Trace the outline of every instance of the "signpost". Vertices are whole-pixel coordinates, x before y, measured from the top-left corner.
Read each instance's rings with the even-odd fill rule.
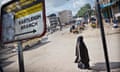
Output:
[[[46,31],[46,23],[45,6],[45,0],[14,0],[2,6],[1,11],[1,19],[0,17],[1,21],[0,26],[1,27],[0,32],[2,32],[1,35],[2,35],[1,38],[2,43],[5,43],[18,42],[18,51],[19,67],[19,72],[23,72],[25,71],[24,68],[24,63],[22,47],[22,40],[24,40],[40,37],[44,35]]]
[[[24,65],[24,60],[22,47],[22,42],[20,40],[18,43],[18,56],[19,68],[19,72],[25,72]]]

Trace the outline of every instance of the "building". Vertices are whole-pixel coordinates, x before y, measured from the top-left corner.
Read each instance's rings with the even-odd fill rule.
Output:
[[[72,15],[72,11],[70,10],[65,10],[63,11],[62,11],[58,13],[60,20],[61,24],[66,24],[72,21],[73,20],[72,17],[73,19]]]
[[[113,16],[115,16],[118,20],[120,23],[120,0],[111,0],[116,3],[112,5],[112,8],[111,6]]]
[[[57,25],[58,27],[60,23],[58,17],[57,18],[56,14],[52,14],[48,16],[47,17],[47,24],[48,22],[47,27],[48,25],[49,30],[54,31],[57,29]]]
[[[102,14],[104,15],[101,15],[105,18],[111,18],[112,16],[111,6],[112,4],[111,5],[110,0],[100,0],[100,5],[102,10]]]
[[[100,5],[102,9],[103,17],[105,18],[109,18],[110,19],[114,17],[118,18],[119,22],[120,20],[120,0],[100,0]]]

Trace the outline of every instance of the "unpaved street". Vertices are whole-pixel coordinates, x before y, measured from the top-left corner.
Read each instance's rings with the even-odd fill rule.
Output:
[[[24,57],[25,71],[28,72],[94,72],[105,71],[105,62],[104,55],[101,38],[100,33],[98,29],[92,29],[86,30],[79,34],[75,34],[69,33],[69,28],[67,28],[62,31],[57,31],[56,33],[49,35],[48,36],[48,40],[45,41],[41,44],[37,45],[31,49],[24,51]],[[119,33],[115,34],[110,34],[111,31],[109,31],[105,30],[109,33],[106,36],[108,48],[108,50],[110,62],[111,67],[113,72],[120,72],[120,53],[119,55],[120,47],[119,42],[120,38],[120,34]],[[77,64],[74,63],[75,57],[75,49],[77,37],[80,35],[83,35],[85,39],[86,40],[84,40],[88,48],[90,59],[90,64],[92,68],[92,70],[81,70],[77,68]],[[18,64],[17,55],[16,55],[5,61],[7,62],[11,62],[12,60],[12,63],[5,67],[4,68],[5,72],[18,72],[19,69]]]

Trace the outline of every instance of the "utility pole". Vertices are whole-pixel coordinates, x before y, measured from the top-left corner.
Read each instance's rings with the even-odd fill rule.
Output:
[[[98,22],[99,20],[101,34],[103,46],[105,59],[106,63],[107,72],[111,72],[110,71],[109,59],[108,56],[107,47],[105,35],[103,24],[102,19],[101,13],[100,9],[101,11],[100,7],[99,0],[97,0],[97,5],[98,17]]]

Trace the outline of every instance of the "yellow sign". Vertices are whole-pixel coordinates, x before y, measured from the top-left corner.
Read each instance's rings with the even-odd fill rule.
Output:
[[[7,6],[5,9],[7,12],[10,12],[18,8],[18,5],[20,7],[31,4],[37,0],[21,0],[16,2],[15,2]]]
[[[15,13],[15,17],[16,19],[19,18],[26,16],[31,14],[42,10],[43,9],[42,5],[43,7],[42,3],[38,3],[40,4],[37,4],[33,6],[19,11]]]

